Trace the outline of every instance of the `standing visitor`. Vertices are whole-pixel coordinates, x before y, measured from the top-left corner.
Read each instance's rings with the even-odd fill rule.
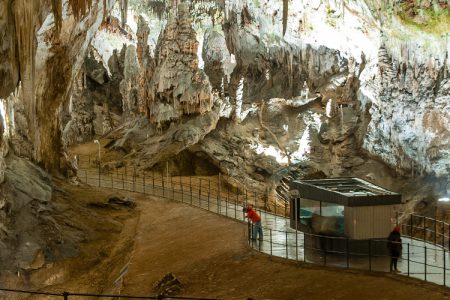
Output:
[[[398,225],[397,224],[389,235],[388,240],[388,248],[390,252],[391,257],[390,268],[390,272],[399,272],[397,268],[397,263],[398,257],[400,257],[402,249],[402,244],[400,232],[400,226]]]
[[[263,234],[260,215],[258,214],[251,204],[248,204],[246,208],[244,209],[246,213],[246,218],[250,219],[252,223],[252,240],[256,240],[258,234],[259,236],[259,240],[262,241],[263,239]]]

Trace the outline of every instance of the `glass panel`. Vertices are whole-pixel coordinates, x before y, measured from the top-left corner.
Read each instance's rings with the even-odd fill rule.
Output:
[[[322,231],[324,231],[328,234],[336,236],[340,236],[344,235],[344,225],[345,227],[344,218],[344,206],[333,203],[322,202],[321,213],[321,217],[320,219]]]
[[[320,213],[320,202],[318,201],[306,199],[301,199],[300,203],[300,222],[305,225],[312,227],[312,219],[314,215],[319,215]]]

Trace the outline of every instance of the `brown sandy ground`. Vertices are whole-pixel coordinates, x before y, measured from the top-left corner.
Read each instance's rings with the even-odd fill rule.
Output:
[[[131,238],[135,243],[129,262],[129,271],[124,278],[121,294],[146,295],[155,295],[153,284],[169,272],[173,272],[184,285],[180,294],[201,297],[215,297],[225,299],[245,299],[250,296],[259,299],[437,299],[447,299],[450,289],[399,275],[320,267],[315,265],[293,262],[278,258],[273,258],[249,249],[245,235],[246,225],[188,205],[144,195],[128,193],[138,204],[140,215],[136,231]],[[95,156],[98,150],[97,145],[90,143],[73,148],[73,153],[88,154]],[[102,156],[102,161],[108,160],[108,154]],[[106,144],[107,140],[102,140],[102,145]]]
[[[155,199],[147,196],[145,201],[139,200],[138,204],[141,215],[136,234],[135,248],[131,256],[130,269],[125,278],[121,293],[137,295],[153,294],[152,286],[168,272],[173,272],[184,285],[180,295],[203,297],[215,297],[223,299],[244,299],[251,297],[258,299],[441,299],[447,298],[448,289],[396,275],[327,268],[323,268],[309,264],[290,262],[258,253],[248,247],[245,232],[246,225],[185,204],[166,200]]]
[[[48,241],[58,239],[57,235],[62,236],[60,245],[52,250],[55,258],[52,262],[47,261],[44,266],[35,270],[20,270],[20,275],[3,272],[0,281],[0,286],[15,289],[36,290],[60,292],[65,291],[91,293],[105,293],[118,292],[118,287],[114,285],[114,281],[127,261],[134,246],[134,235],[138,221],[139,213],[134,209],[119,205],[102,206],[108,196],[118,194],[113,191],[92,188],[83,184],[76,186],[68,183],[64,180],[56,179],[54,192],[52,201],[57,209],[52,216],[57,221],[60,232],[48,232]],[[54,297],[34,296],[29,298],[26,294],[0,293],[0,299],[55,299]],[[52,242],[49,242],[48,247],[52,248]],[[65,246],[71,244],[76,248]]]
[[[30,283],[47,291],[65,291],[95,293],[114,293],[138,295],[156,295],[152,285],[169,272],[173,272],[184,285],[179,295],[228,299],[298,299],[444,299],[448,297],[449,290],[432,284],[396,275],[327,268],[273,258],[250,249],[245,236],[246,224],[184,204],[134,193],[92,188],[84,185],[74,186],[59,181],[65,192],[57,192],[62,215],[69,224],[82,230],[86,236],[80,244],[80,251],[75,257],[54,263],[32,273],[29,279]],[[101,203],[110,195],[121,195],[136,200],[138,207],[134,210],[118,206],[102,207]],[[114,284],[121,270],[129,262],[129,270],[121,287]],[[3,299],[20,299],[9,294]],[[54,299],[43,297],[29,297],[33,299]]]

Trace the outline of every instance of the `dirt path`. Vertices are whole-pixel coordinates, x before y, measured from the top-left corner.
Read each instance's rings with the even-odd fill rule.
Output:
[[[121,294],[154,295],[153,284],[169,272],[174,273],[184,285],[180,295],[187,295],[199,297],[215,297],[223,299],[246,299],[251,296],[257,299],[378,299],[446,299],[449,290],[435,285],[397,275],[350,270],[323,268],[319,266],[292,262],[266,256],[250,249],[247,245],[245,234],[245,225],[218,215],[184,204],[142,195],[129,193],[131,197],[137,200],[140,215],[136,230],[133,234],[134,248],[130,250],[129,270],[124,279]],[[83,149],[76,149],[83,153],[95,151],[94,145],[85,145]]]
[[[174,273],[183,284],[182,295],[201,297],[215,297],[225,299],[245,299],[249,297],[270,299],[445,299],[448,290],[429,284],[399,276],[325,268],[304,264],[299,264],[269,257],[251,250],[247,246],[244,234],[246,225],[181,203],[149,198],[144,201],[140,200],[138,205],[141,215],[136,234],[135,247],[131,257],[129,273],[125,277],[122,293],[135,295],[156,294],[152,289],[155,282],[169,272]]]

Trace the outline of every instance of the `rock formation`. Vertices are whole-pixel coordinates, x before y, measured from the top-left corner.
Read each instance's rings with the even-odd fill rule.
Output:
[[[76,77],[81,67],[91,38],[103,19],[103,13],[111,8],[103,5],[114,4],[104,1],[91,2],[70,0],[63,8],[61,2],[54,1],[51,9],[49,1],[15,1],[13,10],[3,9],[7,16],[4,36],[0,42],[0,49],[8,49],[3,57],[10,57],[7,63],[9,67],[8,72],[1,73],[0,81],[2,85],[0,93],[3,97],[10,94],[18,85],[19,76],[22,84],[22,103],[26,118],[26,129],[21,130],[29,132],[29,136],[32,147],[30,158],[42,164],[49,170],[56,170],[60,168],[59,159],[61,152],[61,117],[60,113],[62,105],[68,101],[72,84],[72,79]],[[3,1],[2,6],[10,7],[11,1]],[[79,19],[84,19],[84,26],[78,26]],[[15,56],[11,49],[17,49]]]
[[[139,69],[139,64],[136,51],[136,47],[133,45],[129,45],[126,50],[125,54],[124,69],[124,75],[123,79],[120,84],[120,91],[122,95],[123,113],[125,117],[132,117],[138,113],[138,83],[140,70]]]
[[[62,139],[65,144],[65,147],[91,140],[95,136],[94,124],[95,116],[93,99],[87,96],[87,92],[85,89],[85,77],[83,72],[80,72],[80,74],[73,85],[72,97],[70,101],[71,105],[69,113],[71,114],[71,120],[66,125],[62,135]]]
[[[450,95],[450,80],[448,76],[448,68],[447,58],[443,61],[430,57],[427,62],[403,59],[399,60],[392,58],[387,49],[383,47],[379,51],[378,71],[374,81],[365,83],[365,90],[370,89],[375,97],[372,101],[370,110],[371,118],[364,142],[364,147],[382,159],[400,172],[413,175],[420,175],[426,173],[440,176],[447,175],[450,170],[450,161],[447,154],[448,146],[450,142],[450,130],[448,119]]]
[[[150,121],[161,127],[168,124],[172,121],[180,121],[183,115],[198,114],[206,113],[211,110],[213,103],[213,97],[208,79],[205,73],[198,68],[197,50],[198,46],[195,32],[192,27],[188,3],[182,3],[178,5],[178,13],[171,15],[165,28],[161,34],[158,42],[154,60],[155,68],[150,81],[144,84],[145,94],[149,97],[142,102],[144,102],[149,114]]]
[[[150,33],[150,29],[148,25],[142,16],[139,16],[137,27],[137,31],[136,33],[138,41],[137,42],[137,54],[139,62],[139,64],[142,68],[144,64],[144,59],[145,55],[149,53],[148,38]]]

